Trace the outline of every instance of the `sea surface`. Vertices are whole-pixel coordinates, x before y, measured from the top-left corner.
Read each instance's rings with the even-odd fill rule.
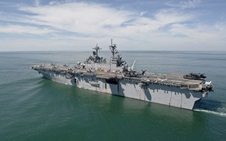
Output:
[[[92,52],[61,51],[56,52],[0,52],[0,141],[86,141],[90,140],[101,141],[114,141],[118,140],[127,141],[160,141],[164,140],[171,141],[189,141],[193,140],[202,141],[226,141],[226,52],[205,52],[171,51],[123,51],[120,53],[130,66],[136,59],[135,70],[139,71],[144,70],[155,73],[205,73],[207,80],[211,80],[214,85],[214,92],[209,93],[208,97],[202,100],[196,105],[193,111],[187,110],[126,98],[111,95],[82,89],[71,86],[56,83],[42,78],[42,76],[30,68],[33,64],[49,64],[49,63],[74,65],[85,60]],[[110,54],[102,50],[101,55],[108,58]]]

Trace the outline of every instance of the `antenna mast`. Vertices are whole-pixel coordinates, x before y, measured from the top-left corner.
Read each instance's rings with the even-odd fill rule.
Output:
[[[100,49],[101,49],[98,45],[97,43],[95,48],[92,48],[95,50],[96,56],[99,56],[99,54],[98,54]]]
[[[112,58],[116,57],[115,56],[115,54],[119,53],[118,52],[116,48],[117,48],[116,45],[117,44],[113,44],[113,39],[111,39],[111,45],[109,46],[112,54]]]

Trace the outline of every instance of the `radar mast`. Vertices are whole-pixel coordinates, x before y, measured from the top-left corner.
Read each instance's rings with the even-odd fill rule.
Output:
[[[93,56],[94,55],[98,57],[99,57],[99,50],[101,49],[98,45],[97,43],[95,48],[92,48],[96,51],[93,52]]]
[[[115,54],[119,53],[117,52],[119,51],[115,48],[117,48],[116,44],[113,44],[113,39],[111,39],[111,45],[109,47],[111,51],[112,55],[112,58],[115,58]]]

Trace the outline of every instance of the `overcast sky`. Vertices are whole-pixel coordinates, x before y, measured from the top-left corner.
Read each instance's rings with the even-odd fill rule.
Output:
[[[28,0],[0,0],[0,51],[16,51],[49,50],[89,50],[97,44],[104,50],[108,50],[108,46],[112,37],[120,50],[183,50],[206,51],[210,50],[217,51],[226,51],[226,0],[105,0]]]

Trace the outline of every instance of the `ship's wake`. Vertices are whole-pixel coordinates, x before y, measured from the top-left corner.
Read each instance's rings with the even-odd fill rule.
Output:
[[[196,104],[193,110],[195,111],[209,113],[207,114],[212,114],[221,116],[226,117],[226,103],[222,102],[220,102],[212,100],[202,100],[197,104]]]
[[[203,112],[210,114],[218,115],[221,116],[226,117],[226,113],[217,111],[214,111],[202,109],[194,109],[194,111]]]

